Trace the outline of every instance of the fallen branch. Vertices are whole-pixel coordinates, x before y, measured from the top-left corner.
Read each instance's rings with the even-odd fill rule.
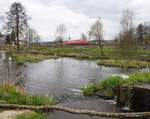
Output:
[[[43,106],[29,106],[25,105],[9,104],[0,104],[0,108],[18,109],[23,110],[33,110],[35,111],[40,110],[45,111],[43,110],[48,111],[62,111],[74,114],[86,115],[93,116],[107,117],[116,118],[137,118],[150,117],[150,112],[142,112],[126,113],[115,113],[101,112],[89,110],[73,109],[65,107],[57,106],[49,106],[51,105]]]

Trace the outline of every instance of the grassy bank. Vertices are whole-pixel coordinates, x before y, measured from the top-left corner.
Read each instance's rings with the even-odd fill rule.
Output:
[[[148,73],[144,72],[146,73],[136,73],[129,75],[129,78],[125,79],[119,76],[113,76],[94,84],[89,84],[89,85],[82,88],[84,95],[89,96],[93,95],[97,92],[100,91],[104,93],[104,95],[111,97],[112,97],[116,96],[117,90],[118,87],[122,85],[126,85],[131,87],[132,89],[132,86],[139,84],[150,84],[150,75],[149,71]]]
[[[57,48],[59,47],[54,48],[42,47],[33,47],[25,49],[26,52],[31,53],[37,53],[50,55],[63,56],[79,58],[81,58],[95,60],[101,59],[101,55],[100,48],[98,47],[90,47],[92,48],[86,47],[63,47]],[[149,60],[150,58],[150,50],[142,49],[140,48],[130,56],[131,59],[142,60]],[[116,49],[115,47],[104,47],[103,52],[104,50],[104,57],[102,58],[107,59],[109,59],[122,58],[117,54]]]
[[[29,105],[41,106],[42,105],[55,105],[56,102],[54,98],[53,97],[39,96],[29,95],[25,93],[23,89],[20,88],[10,84],[5,84],[7,85],[0,85],[0,103],[13,104]]]
[[[23,65],[23,64],[28,62],[31,63],[36,63],[40,61],[53,58],[54,59],[58,57],[53,56],[40,54],[36,54],[22,53],[18,53],[16,54],[12,54],[13,59],[15,60],[18,65]]]
[[[106,59],[104,60],[98,60],[97,63],[99,65],[107,66],[111,67],[115,67],[128,68],[145,68],[150,67],[150,62],[143,61],[133,60],[125,60],[119,59],[121,60],[110,59]]]
[[[57,48],[59,47],[53,48],[51,48],[39,46],[38,47],[34,47],[24,48],[21,49],[20,52],[10,50],[9,52],[11,53],[13,57],[17,62],[17,64],[23,64],[27,62],[38,62],[46,59],[64,57],[69,57],[78,59],[93,60],[99,60],[98,63],[100,65],[120,67],[131,68],[141,68],[149,66],[150,64],[149,62],[143,61],[141,60],[149,60],[150,58],[150,50],[142,49],[139,48],[136,52],[137,53],[132,54],[132,56],[130,56],[130,60],[126,61],[121,59],[123,58],[116,53],[116,49],[113,47],[104,47],[104,54],[103,61],[99,59],[102,59],[100,49],[99,47],[94,47],[90,48],[86,47],[63,47]],[[117,59],[119,60],[114,60]]]

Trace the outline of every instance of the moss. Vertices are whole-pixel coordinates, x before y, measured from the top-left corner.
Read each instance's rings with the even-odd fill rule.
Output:
[[[5,85],[1,85],[0,88],[0,102],[3,103],[15,104],[28,105],[38,105],[36,106],[45,105],[55,105],[56,102],[54,98],[53,97],[39,96],[35,96],[26,94],[22,89],[13,85],[9,84]]]

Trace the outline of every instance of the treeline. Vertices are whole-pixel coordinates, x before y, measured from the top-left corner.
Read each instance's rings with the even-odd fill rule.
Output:
[[[2,30],[3,33],[0,34],[1,44],[3,40],[3,43],[15,45],[17,46],[17,50],[21,49],[20,48],[20,44],[37,43],[40,39],[40,37],[38,33],[32,28],[30,26],[28,22],[30,19],[30,18],[27,14],[26,10],[23,5],[19,2],[15,2],[11,4],[10,9],[6,14],[4,17],[1,17],[1,21],[2,19],[4,23]]]
[[[4,26],[2,30],[4,32],[0,34],[0,39],[4,41],[6,42],[4,43],[16,45],[18,50],[20,49],[20,45],[21,43],[25,44],[30,43],[28,44],[37,43],[40,39],[40,37],[38,33],[32,28],[30,26],[28,22],[30,18],[27,14],[26,10],[23,5],[19,2],[15,2],[10,6],[10,10],[6,13],[6,15],[3,20],[4,22]],[[121,30],[117,36],[116,37],[114,41],[117,45],[117,48],[120,48],[119,51],[124,51],[125,48],[127,53],[128,51],[129,53],[129,49],[134,49],[138,45],[150,45],[150,22],[140,23],[136,27],[135,22],[135,16],[134,12],[128,9],[123,11],[122,16],[120,22]],[[103,34],[103,27],[102,18],[99,17],[91,26],[87,33],[82,33],[81,36],[81,40],[85,40],[89,39],[91,41],[96,42],[99,46],[101,50],[101,54],[103,58],[103,39],[104,41]],[[65,25],[63,24],[59,24],[56,29],[55,36],[57,41],[61,42],[62,44],[65,39],[64,37],[65,35],[67,30]],[[71,37],[69,35],[68,40],[71,40]]]

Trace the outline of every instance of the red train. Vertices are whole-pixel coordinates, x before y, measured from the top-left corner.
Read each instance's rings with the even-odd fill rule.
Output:
[[[89,45],[91,43],[87,40],[74,40],[70,41],[64,41],[64,43],[62,44],[67,45]]]

